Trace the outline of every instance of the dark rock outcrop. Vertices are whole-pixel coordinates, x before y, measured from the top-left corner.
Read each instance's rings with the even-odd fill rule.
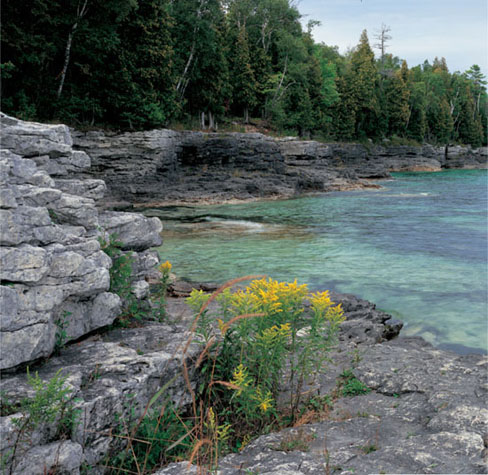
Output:
[[[303,141],[292,138],[276,139],[257,133],[221,133],[177,132],[163,129],[146,132],[125,133],[121,135],[98,132],[74,133],[75,148],[88,153],[92,159],[91,177],[101,178],[107,182],[112,204],[154,203],[241,200],[259,198],[286,197],[307,192],[322,192],[375,186],[369,180],[389,177],[391,171],[437,171],[443,168],[484,168],[487,162],[486,149],[473,150],[467,147],[452,147],[447,152],[443,147],[423,146],[395,146],[386,144],[382,146],[354,144],[325,144],[314,141]]]

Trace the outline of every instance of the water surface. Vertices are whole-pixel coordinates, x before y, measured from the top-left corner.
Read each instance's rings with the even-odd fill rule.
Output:
[[[290,280],[295,278],[315,289],[327,289],[352,293],[376,303],[379,308],[403,320],[407,324],[401,334],[422,336],[435,345],[460,351],[487,351],[487,170],[454,170],[435,173],[397,173],[394,180],[381,182],[382,190],[333,193],[282,201],[270,201],[231,205],[196,207],[171,207],[149,210],[147,214],[159,216],[164,222],[164,244],[160,249],[162,257],[171,261],[177,274],[192,280],[221,282],[247,274],[266,274],[276,279]]]

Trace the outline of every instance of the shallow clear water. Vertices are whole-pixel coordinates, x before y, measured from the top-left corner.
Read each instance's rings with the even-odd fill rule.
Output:
[[[192,280],[221,282],[242,275],[263,273],[277,279],[290,280],[295,278],[315,289],[328,289],[352,293],[376,303],[378,307],[403,320],[407,324],[401,334],[422,336],[435,345],[460,351],[487,351],[487,170],[456,170],[436,173],[397,173],[394,180],[380,182],[383,190],[333,193],[290,200],[191,208],[176,207],[148,210],[148,214],[158,216],[164,221],[164,244],[160,249],[162,257],[172,262],[175,273]]]

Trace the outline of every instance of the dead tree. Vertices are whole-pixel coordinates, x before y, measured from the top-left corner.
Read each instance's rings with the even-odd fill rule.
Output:
[[[382,23],[381,28],[373,37],[379,42],[375,44],[374,43],[373,47],[381,51],[381,60],[382,66],[384,63],[385,54],[388,46],[388,41],[392,39],[392,36],[388,34],[391,30],[390,27]]]

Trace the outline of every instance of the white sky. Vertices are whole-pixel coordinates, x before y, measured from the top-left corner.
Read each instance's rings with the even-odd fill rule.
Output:
[[[464,71],[474,64],[479,64],[484,74],[488,76],[488,0],[482,0],[296,0],[300,13],[305,17],[301,20],[305,24],[311,19],[321,21],[322,25],[314,29],[314,37],[316,41],[338,46],[341,53],[357,45],[362,29],[367,29],[371,46],[375,43],[374,35],[383,23],[390,27],[392,39],[387,52],[407,60],[409,67],[423,63],[426,58],[431,63],[435,56],[445,57],[450,71]]]

